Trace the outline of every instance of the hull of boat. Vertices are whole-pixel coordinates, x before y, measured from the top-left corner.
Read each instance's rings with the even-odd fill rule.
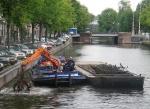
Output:
[[[70,84],[75,85],[82,84],[86,83],[87,80],[85,76],[83,75],[78,71],[71,71],[65,72],[49,73],[45,73],[45,71],[41,72],[42,71],[38,72],[34,73],[36,74],[32,74],[32,80],[34,84],[45,85],[56,85],[56,83],[63,85]]]

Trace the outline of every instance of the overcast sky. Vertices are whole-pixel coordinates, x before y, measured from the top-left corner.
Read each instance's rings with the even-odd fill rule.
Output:
[[[89,12],[95,15],[97,15],[101,13],[104,9],[108,8],[112,8],[116,10],[118,10],[118,4],[120,0],[77,0],[81,2],[80,3],[88,8]],[[139,3],[143,0],[130,0],[131,2],[131,6],[133,10],[135,10],[138,3]]]

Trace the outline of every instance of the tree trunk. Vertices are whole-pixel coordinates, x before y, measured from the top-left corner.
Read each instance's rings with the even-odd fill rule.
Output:
[[[40,22],[39,27],[39,41],[41,41],[41,36],[42,38],[41,34],[42,36],[42,24]]]
[[[45,42],[47,42],[47,40],[48,30],[46,26],[45,37]]]
[[[58,37],[62,36],[61,35],[61,32],[59,30],[57,38]]]
[[[12,38],[10,40],[14,41],[11,43],[15,43],[16,39],[15,41],[14,29],[14,25],[11,25],[11,34]]]
[[[34,24],[32,22],[32,43],[34,43]]]
[[[56,33],[58,32],[54,31],[54,38],[56,38]]]
[[[22,27],[19,28],[20,34],[20,42],[23,43],[23,32]]]
[[[10,48],[10,40],[9,42],[10,36],[9,38],[10,34],[10,30],[9,32],[10,28],[10,24],[8,22],[7,24],[7,45],[9,50]]]
[[[52,36],[52,32],[50,32],[50,39]]]

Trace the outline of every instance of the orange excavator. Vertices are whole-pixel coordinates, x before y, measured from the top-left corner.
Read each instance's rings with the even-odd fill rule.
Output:
[[[41,56],[44,56],[46,60],[45,61],[44,63],[52,63],[50,64],[57,68],[60,66],[61,66],[61,64],[59,60],[53,56],[52,55],[50,52],[43,48],[39,48],[33,53],[35,54],[33,54],[29,57],[28,57],[21,62],[21,72],[20,70],[18,78],[17,80],[13,87],[14,89],[14,91],[21,91],[25,89],[30,90],[31,84],[30,86],[29,80],[25,80],[24,75],[27,70],[31,68],[35,65],[36,65],[39,60]]]
[[[45,60],[51,62],[53,66],[58,67],[61,65],[59,60],[57,59],[53,56],[52,55],[50,52],[43,48],[38,48],[34,53],[34,54],[22,61],[21,65],[24,67],[26,67],[28,65],[35,63],[35,61],[36,61],[42,56],[43,56],[47,59]]]

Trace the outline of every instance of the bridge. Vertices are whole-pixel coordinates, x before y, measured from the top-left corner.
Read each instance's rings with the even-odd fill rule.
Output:
[[[92,43],[100,43],[111,44],[126,43],[131,43],[131,33],[127,32],[121,32],[117,34],[110,33],[112,34],[106,34],[100,33],[96,34],[86,33],[82,33],[75,35],[72,36],[73,42],[78,43],[89,43],[87,44]]]
[[[118,34],[93,34],[90,36],[95,37],[118,37]]]
[[[118,34],[91,34],[90,40],[91,38],[91,43],[102,43],[113,44],[117,44],[118,42]]]

